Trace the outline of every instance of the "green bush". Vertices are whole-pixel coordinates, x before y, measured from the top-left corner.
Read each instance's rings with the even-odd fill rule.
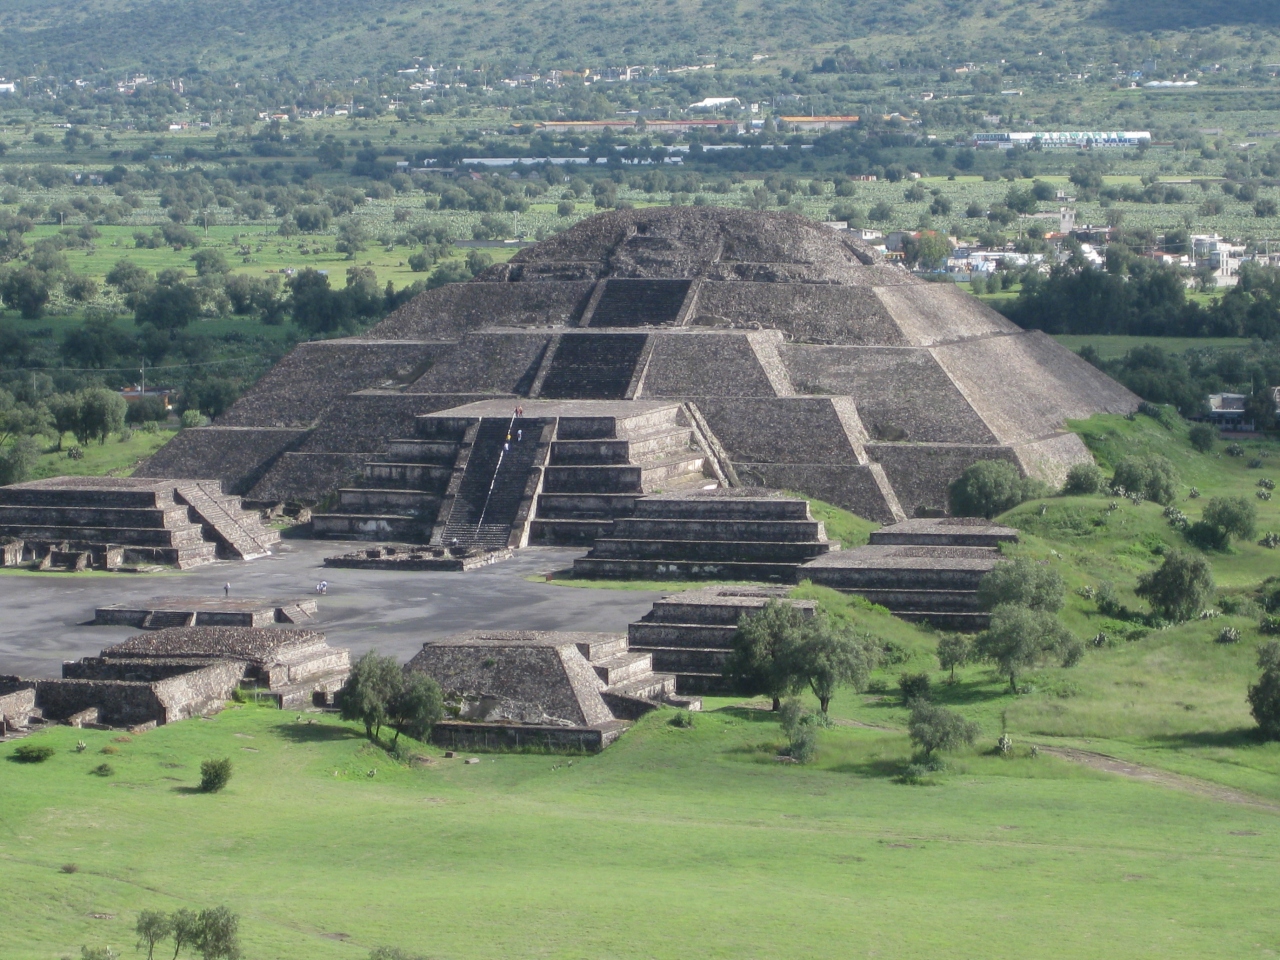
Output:
[[[909,674],[904,673],[899,676],[898,685],[902,698],[903,703],[908,705],[917,700],[928,700],[931,695],[931,677],[926,673]]]
[[[1122,491],[1132,494],[1139,494],[1148,500],[1167,505],[1175,499],[1178,476],[1173,464],[1165,457],[1158,455],[1125,457],[1117,464],[1112,484],[1113,491]]]
[[[18,762],[25,763],[42,763],[54,755],[55,751],[52,747],[32,744],[21,744],[14,750],[13,759]]]
[[[951,751],[974,744],[979,731],[978,724],[966,720],[959,713],[923,700],[915,700],[907,726],[911,741],[922,750],[925,757],[929,757],[936,751]]]
[[[1044,495],[1048,490],[1043,483],[1035,479],[1022,477],[1014,465],[1005,461],[984,460],[971,465],[948,489],[950,512],[957,516],[977,516],[989,519],[1035,497]]]
[[[232,764],[229,758],[203,761],[201,765],[201,779],[199,788],[202,792],[213,793],[221,791],[228,783],[232,774]]]
[[[1085,495],[1094,494],[1102,489],[1104,481],[1102,471],[1093,463],[1075,463],[1069,470],[1063,490],[1064,495]]]
[[[203,426],[205,422],[205,418],[201,412],[197,409],[188,409],[182,413],[180,420],[183,429],[192,428]]]
[[[1193,448],[1202,453],[1212,452],[1217,436],[1217,430],[1209,424],[1200,423],[1192,426],[1189,432],[1189,440]]]
[[[1154,613],[1164,620],[1179,622],[1191,619],[1202,611],[1214,588],[1211,569],[1203,557],[1169,549],[1160,568],[1140,575],[1135,593],[1149,603]]]
[[[671,726],[679,728],[693,728],[695,721],[695,715],[689,710],[679,709],[669,722]]]
[[[978,601],[984,609],[991,610],[1003,604],[1011,604],[1051,612],[1060,610],[1064,601],[1065,586],[1060,574],[1050,567],[1041,565],[1023,556],[1013,560],[999,562],[981,579],[978,589]]]
[[[104,762],[91,770],[90,772],[94,775],[102,777],[109,777],[115,774],[115,769],[108,763]]]
[[[1257,663],[1262,672],[1258,682],[1249,687],[1247,697],[1251,708],[1251,712],[1261,731],[1269,739],[1280,739],[1280,642],[1272,640],[1261,645],[1258,650]]]

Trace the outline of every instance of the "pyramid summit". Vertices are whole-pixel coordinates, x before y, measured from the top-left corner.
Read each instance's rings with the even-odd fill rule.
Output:
[[[1045,335],[1023,330],[953,285],[925,282],[847,235],[796,215],[697,206],[606,212],[529,248],[474,279],[423,293],[361,337],[302,343],[211,426],[183,431],[141,468],[139,476],[213,478],[252,500],[338,503],[331,514],[317,515],[317,533],[426,540],[469,525],[492,525],[495,543],[583,541],[645,493],[696,490],[708,485],[794,489],[885,523],[946,508],[946,486],[973,462],[996,458],[1055,485],[1088,452],[1065,420],[1136,409],[1138,398]]]

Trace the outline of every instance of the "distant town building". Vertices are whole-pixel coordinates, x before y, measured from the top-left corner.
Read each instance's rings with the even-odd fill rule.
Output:
[[[859,116],[779,116],[778,121],[797,131],[816,130],[830,130],[841,129],[857,125],[859,121]]]
[[[1037,145],[1046,148],[1058,148],[1079,149],[1089,147],[1119,147],[1132,146],[1151,141],[1151,134],[1147,131],[1055,131],[1051,132],[977,132],[972,135],[971,141],[974,146],[1001,149],[1010,149],[1015,146],[1031,147]]]

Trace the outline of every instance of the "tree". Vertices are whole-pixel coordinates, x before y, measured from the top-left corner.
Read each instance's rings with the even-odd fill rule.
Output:
[[[201,277],[210,276],[222,276],[230,273],[230,267],[224,255],[221,251],[211,248],[197,249],[191,258],[196,267],[197,275]]]
[[[1212,572],[1206,560],[1200,556],[1176,550],[1167,550],[1160,567],[1139,576],[1135,593],[1149,603],[1154,613],[1163,619],[1175,622],[1185,621],[1198,615],[1214,590]]]
[[[115,287],[125,298],[126,305],[133,309],[136,305],[138,296],[152,285],[153,279],[148,271],[128,259],[121,259],[116,262],[105,278],[107,283]]]
[[[969,466],[960,477],[948,486],[950,511],[955,516],[977,516],[989,518],[1011,509],[1026,500],[1044,493],[1044,484],[1031,478],[1023,478],[1016,467],[1006,461],[983,460]]]
[[[831,700],[839,687],[848,686],[860,693],[865,687],[871,670],[874,666],[874,656],[868,646],[858,640],[851,630],[840,628],[821,612],[802,623],[800,641],[795,651],[795,671],[808,685],[819,701],[822,713],[826,715]]]
[[[1019,673],[1037,666],[1051,657],[1057,657],[1064,667],[1074,665],[1083,653],[1083,646],[1049,613],[1015,605],[1005,605],[996,608],[992,613],[990,627],[976,638],[973,651],[979,658],[995,663],[1001,672],[1009,677],[1011,693],[1017,693],[1017,677]]]
[[[51,432],[53,426],[51,414],[43,402],[23,402],[16,399],[14,395],[7,390],[0,388],[0,445],[16,437],[26,437],[47,434]]]
[[[50,396],[46,402],[50,412],[57,437],[57,449],[61,451],[63,435],[68,432],[75,432],[78,428],[81,407],[79,395],[72,393],[64,393]]]
[[[1257,512],[1253,502],[1243,497],[1223,497],[1211,499],[1204,509],[1202,517],[1203,522],[1221,531],[1228,540],[1232,537],[1248,540],[1256,534]]]
[[[1172,503],[1176,496],[1176,490],[1179,479],[1173,464],[1165,457],[1153,454],[1146,456],[1132,456],[1123,458],[1116,466],[1113,481],[1114,488],[1140,494],[1146,499],[1166,505]]]
[[[924,672],[912,674],[905,672],[899,675],[898,684],[903,703],[908,706],[916,700],[927,700],[931,698],[932,692],[932,686],[929,674]]]
[[[33,438],[24,436],[18,438],[0,453],[0,486],[23,482],[28,479],[38,460],[41,451],[40,446]]]
[[[149,324],[160,330],[169,330],[171,340],[175,338],[177,331],[186,327],[200,315],[200,303],[197,291],[178,277],[165,277],[165,282],[159,283],[136,296],[134,309],[135,321],[139,326]]]
[[[1103,475],[1095,463],[1076,463],[1069,469],[1063,491],[1064,495],[1087,495],[1096,493],[1103,487]]]
[[[347,254],[347,259],[354,260],[357,254],[367,247],[369,240],[367,233],[361,221],[353,217],[345,220],[339,225],[337,242],[335,244],[335,250]]]
[[[120,394],[104,388],[90,388],[77,393],[79,408],[77,422],[73,430],[79,443],[83,445],[95,438],[103,445],[111,434],[119,432],[124,428],[127,404]]]
[[[220,792],[228,783],[232,775],[232,764],[229,758],[206,760],[201,763],[201,779],[199,788],[202,792],[211,793]]]
[[[1062,578],[1057,571],[1047,566],[1043,566],[1025,557],[1018,557],[1013,560],[999,562],[981,579],[978,589],[978,601],[984,609],[991,610],[1001,605],[1012,604],[1052,613],[1061,609],[1064,600],[1065,588]]]
[[[173,930],[173,923],[169,915],[161,911],[144,910],[140,913],[135,927],[135,931],[139,938],[137,946],[139,950],[145,945],[147,949],[147,960],[153,960],[153,956],[156,945],[170,936]]]
[[[202,910],[197,920],[198,932],[194,945],[204,960],[237,960],[241,955],[238,939],[238,916],[224,906]]]
[[[758,613],[741,617],[733,641],[733,649],[726,662],[724,670],[725,676],[737,691],[745,695],[765,694],[772,699],[772,710],[778,710],[782,698],[795,692],[804,680],[796,672],[797,651],[804,639],[805,615],[792,604],[770,599]]]
[[[399,687],[388,699],[387,712],[388,723],[396,730],[393,745],[402,732],[418,740],[424,740],[431,729],[443,716],[443,694],[437,682],[422,672],[401,672]]]
[[[1199,423],[1192,426],[1189,432],[1189,441],[1193,448],[1202,453],[1212,452],[1217,436],[1217,430],[1209,424]]]
[[[1269,739],[1280,739],[1280,642],[1272,640],[1264,643],[1258,648],[1257,665],[1262,672],[1258,682],[1249,687],[1247,698],[1251,708],[1251,712],[1263,735]]]
[[[175,949],[172,960],[175,960],[184,946],[197,946],[201,931],[199,914],[189,909],[182,908],[172,914],[170,918],[170,935],[174,939]]]
[[[394,658],[379,656],[376,651],[369,651],[360,658],[352,668],[340,695],[340,714],[343,720],[363,722],[367,737],[372,741],[378,740],[382,726],[388,723],[390,700],[402,687],[402,669]]]
[[[955,683],[955,668],[964,665],[968,660],[971,654],[970,644],[967,638],[961,634],[946,634],[939,638],[937,649],[937,657],[941,668],[950,671],[949,682]]]
[[[951,751],[973,744],[979,732],[979,727],[956,712],[923,699],[913,701],[908,727],[911,742],[922,749],[927,758],[937,751]]]
[[[9,272],[0,283],[0,298],[7,307],[19,310],[23,319],[38,319],[41,315],[51,296],[50,285],[45,275],[29,266],[22,269]]]

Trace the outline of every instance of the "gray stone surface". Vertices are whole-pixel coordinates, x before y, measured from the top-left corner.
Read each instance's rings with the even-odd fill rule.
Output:
[[[215,562],[181,574],[90,576],[0,573],[0,652],[0,674],[59,677],[63,661],[92,655],[137,633],[136,627],[90,626],[95,608],[118,602],[141,604],[161,595],[223,596],[223,583],[231,582],[231,597],[311,595],[319,581],[328,580],[328,595],[321,598],[314,624],[334,646],[349,648],[354,658],[373,648],[404,661],[416,654],[425,640],[471,629],[606,630],[622,632],[661,595],[655,592],[582,589],[544,583],[544,574],[569,567],[583,549],[527,548],[510,560],[468,573],[401,573],[389,571],[334,570],[323,568],[324,557],[362,545],[285,539],[272,556],[245,563]]]

